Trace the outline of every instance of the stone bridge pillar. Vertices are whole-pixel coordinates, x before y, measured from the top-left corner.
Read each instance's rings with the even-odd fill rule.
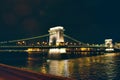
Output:
[[[64,28],[62,26],[58,26],[56,27],[50,28],[50,30],[48,31],[50,35],[49,38],[49,45],[52,46],[61,46],[59,45],[64,44]]]
[[[112,40],[113,39],[105,39],[105,47],[108,47],[104,50],[107,51],[114,51]]]
[[[113,48],[113,46],[112,39],[105,39],[105,47],[112,48]]]

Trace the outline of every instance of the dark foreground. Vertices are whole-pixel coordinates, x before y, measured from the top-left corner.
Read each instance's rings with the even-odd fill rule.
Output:
[[[49,75],[38,73],[31,71],[21,69],[14,67],[9,66],[2,64],[0,64],[0,80],[73,80],[73,79],[62,77],[57,76]]]

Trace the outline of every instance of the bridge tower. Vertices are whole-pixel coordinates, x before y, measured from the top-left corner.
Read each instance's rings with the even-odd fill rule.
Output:
[[[112,39],[105,39],[105,47],[112,48],[113,48],[113,46]]]
[[[49,38],[49,45],[52,46],[50,45],[55,46],[59,46],[64,43],[64,28],[62,26],[59,26],[55,27],[49,29],[51,30],[48,31],[50,35]]]
[[[105,47],[108,47],[104,50],[107,51],[114,51],[112,40],[113,39],[105,39]]]

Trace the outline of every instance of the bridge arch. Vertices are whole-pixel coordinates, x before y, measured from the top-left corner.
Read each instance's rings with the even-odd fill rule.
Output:
[[[58,26],[56,27],[50,28],[49,32],[48,30],[50,36],[49,37],[49,45],[51,46],[56,45],[54,46],[59,46],[61,45],[59,44],[64,42],[64,28],[62,26]]]
[[[105,39],[105,47],[112,48],[113,46],[112,39]]]

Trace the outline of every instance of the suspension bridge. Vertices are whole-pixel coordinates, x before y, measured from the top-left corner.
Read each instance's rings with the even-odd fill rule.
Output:
[[[76,52],[73,50],[80,51],[84,50],[87,51],[91,51],[89,50],[96,51],[101,51],[106,49],[107,48],[111,48],[113,47],[111,39],[106,40],[104,45],[90,45],[86,43],[80,41],[68,35],[64,34],[64,28],[62,26],[59,26],[51,28],[50,27],[49,34],[41,35],[42,36],[37,36],[29,38],[20,39],[14,40],[4,41],[0,42],[0,53],[2,49],[6,51],[10,51],[10,53],[13,48],[15,52],[16,51],[24,51],[19,49],[23,49],[29,53],[32,53],[28,51],[30,50],[28,49],[30,48],[45,49],[49,50],[48,54],[42,52],[41,55],[50,59],[65,59],[77,57],[88,56],[99,55],[104,54],[100,52],[100,53],[95,52],[95,53],[77,53],[69,53],[67,54],[67,50],[73,51]],[[16,69],[18,68],[8,66],[1,64],[0,66],[1,72],[4,76],[3,72],[4,73],[6,74],[4,75],[9,77],[5,77],[6,79],[9,78],[10,74],[12,74],[12,77],[10,78],[17,79],[37,79],[43,79],[47,80],[49,78],[51,80],[53,79],[58,80],[71,80],[73,79],[59,77],[40,74],[34,73],[30,71],[30,72],[25,71],[21,69]],[[42,41],[41,42],[42,38],[47,38],[45,37],[49,37],[49,38],[48,42]],[[14,78],[13,74],[17,75],[18,76]],[[67,41],[66,38],[69,40],[71,41]],[[20,54],[18,54],[19,56],[20,58]],[[65,52],[66,54],[64,54]],[[23,55],[22,53],[21,55]],[[12,58],[14,58],[13,56]],[[31,57],[30,59],[32,59]],[[32,74],[32,78],[31,76]],[[39,78],[36,78],[37,77]]]
[[[75,39],[75,38],[73,38],[71,36],[64,34],[64,28],[62,26],[57,26],[57,27],[50,28],[50,30],[48,30],[49,34],[41,35],[41,36],[35,36],[35,37],[31,37],[31,38],[17,39],[17,40],[2,41],[2,42],[0,42],[0,48],[8,48],[9,49],[9,48],[41,48],[41,49],[49,49],[49,48],[106,48],[106,46],[105,45],[89,45],[90,44],[85,43]],[[49,41],[48,42],[43,42],[41,41],[41,43],[38,41],[43,38],[49,37]],[[33,43],[30,43],[31,40],[34,40],[34,44]],[[66,38],[69,40],[70,40],[70,41],[65,41]],[[72,41],[71,43],[70,41]],[[35,41],[36,40],[36,41]],[[28,42],[27,42],[28,41]]]

